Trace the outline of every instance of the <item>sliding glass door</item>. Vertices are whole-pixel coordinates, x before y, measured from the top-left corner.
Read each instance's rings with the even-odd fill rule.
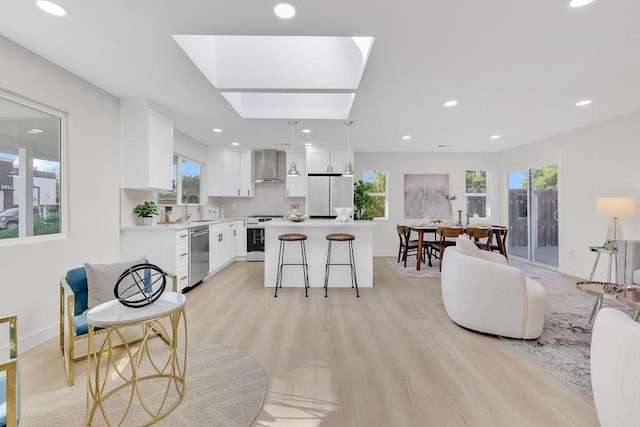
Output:
[[[509,172],[508,176],[509,230],[507,242],[510,256],[514,256],[558,268],[558,192],[557,165],[553,164],[537,168]]]

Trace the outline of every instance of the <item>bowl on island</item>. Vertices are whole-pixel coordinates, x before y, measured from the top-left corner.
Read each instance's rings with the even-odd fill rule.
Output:
[[[296,222],[301,222],[306,220],[310,218],[307,214],[297,213],[288,213],[284,215],[285,219]]]

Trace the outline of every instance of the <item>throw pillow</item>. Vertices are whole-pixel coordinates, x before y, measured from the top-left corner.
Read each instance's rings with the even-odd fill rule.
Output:
[[[456,240],[456,247],[459,253],[471,256],[477,257],[480,250],[475,244],[472,240],[465,236],[459,235]]]
[[[144,256],[134,260],[109,264],[96,264],[84,263],[87,275],[88,295],[87,307],[90,309],[115,298],[114,293],[114,287],[118,279],[123,272],[132,266],[146,262]]]

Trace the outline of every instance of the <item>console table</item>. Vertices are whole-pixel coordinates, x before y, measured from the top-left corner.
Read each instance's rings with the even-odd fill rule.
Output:
[[[87,313],[88,331],[87,388],[87,412],[86,425],[90,425],[98,410],[108,425],[132,425],[128,418],[145,419],[140,423],[149,426],[169,414],[184,398],[186,389],[185,382],[187,327],[185,306],[186,298],[182,293],[165,292],[153,304],[139,308],[126,307],[115,299],[93,308]],[[133,344],[127,342],[127,328],[142,327],[144,334],[141,342]],[[106,329],[103,341],[96,343],[95,333],[97,329]],[[158,333],[162,340],[152,340]]]

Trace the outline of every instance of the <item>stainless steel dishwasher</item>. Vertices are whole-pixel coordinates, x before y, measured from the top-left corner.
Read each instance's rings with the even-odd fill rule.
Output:
[[[202,281],[207,275],[209,271],[209,226],[201,226],[197,227],[189,228],[189,277],[188,286],[191,287]]]

